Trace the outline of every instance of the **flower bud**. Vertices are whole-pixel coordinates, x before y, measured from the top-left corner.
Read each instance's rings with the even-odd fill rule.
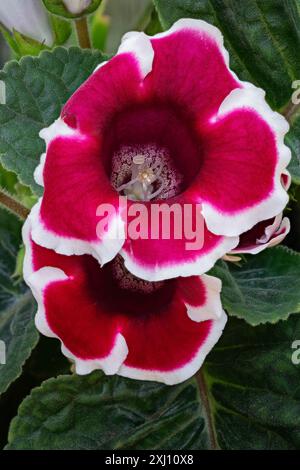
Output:
[[[83,12],[88,8],[91,2],[91,0],[62,0],[65,6],[70,13],[74,15],[77,15]]]

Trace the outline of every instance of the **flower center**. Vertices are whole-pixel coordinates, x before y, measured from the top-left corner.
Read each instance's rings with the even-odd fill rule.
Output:
[[[162,199],[167,199],[175,196],[182,191],[183,177],[175,166],[171,158],[167,149],[161,148],[154,144],[147,144],[149,145],[123,146],[113,155],[112,162],[111,182],[114,188],[122,195],[126,196],[132,200],[136,200],[149,201],[157,198]]]
[[[117,283],[121,289],[133,291],[145,294],[149,294],[154,292],[158,290],[163,287],[165,281],[156,282],[152,282],[146,281],[136,277],[132,274],[125,268],[123,260],[120,255],[117,255],[112,262],[112,274]]]

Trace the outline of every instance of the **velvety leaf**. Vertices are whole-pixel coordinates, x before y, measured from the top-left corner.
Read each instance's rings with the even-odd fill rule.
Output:
[[[0,363],[0,393],[4,392],[8,387],[21,373],[23,365],[38,341],[38,334],[34,324],[33,318],[36,310],[36,306],[32,296],[28,289],[19,280],[12,277],[15,271],[16,265],[16,258],[20,242],[20,223],[15,217],[1,209],[0,212],[0,340],[5,343],[5,348],[6,364]]]
[[[279,247],[268,249],[257,255],[250,255],[237,266],[232,263],[219,262],[210,272],[221,279],[223,284],[222,291],[222,300],[224,308],[232,315],[242,318],[252,325],[269,322],[273,323],[287,318],[291,313],[300,312],[300,254],[280,245]]]
[[[197,378],[176,386],[166,386],[151,382],[142,382],[115,377],[106,377],[98,372],[85,376],[62,376],[44,382],[41,387],[34,389],[21,405],[17,417],[13,420],[10,428],[8,449],[124,449],[128,450],[145,449],[172,449],[176,450],[209,449],[277,449],[300,448],[300,366],[292,364],[292,342],[300,336],[300,320],[297,315],[284,322],[252,328],[242,320],[231,319],[221,340],[210,355]]]
[[[249,80],[266,90],[268,99],[271,105],[278,109],[284,106],[289,102],[292,92],[291,83],[300,77],[300,27],[299,2],[295,0],[249,0],[245,1],[235,0],[154,0],[163,26],[167,28],[175,21],[180,18],[196,18],[205,20],[217,26],[224,34],[226,46],[231,56],[231,66],[238,74],[241,79]]]
[[[244,321],[232,319],[221,340],[208,358],[204,372],[204,380],[207,384],[215,432],[219,446],[223,449],[295,449],[300,447],[300,391],[299,387],[300,373],[300,365],[293,364],[292,356],[295,351],[292,347],[294,340],[300,339],[300,319],[298,315],[292,315],[288,321],[281,321],[275,325],[262,325],[255,328],[248,326]]]
[[[203,432],[205,425],[195,383],[190,382],[174,387],[169,387],[155,383],[134,381],[117,377],[109,378],[97,372],[89,376],[62,376],[47,381],[39,388],[35,389],[32,393],[21,405],[18,416],[12,423],[9,439],[11,449],[123,449],[188,448],[207,447],[207,434]]]
[[[40,156],[44,151],[44,143],[38,136],[40,129],[49,125],[59,116],[62,106],[70,96],[87,78],[104,58],[100,52],[94,52],[73,47],[69,49],[60,47],[50,51],[45,51],[38,57],[23,57],[20,62],[12,61],[6,64],[0,75],[0,80],[4,80],[6,87],[6,104],[0,105],[0,150],[1,160],[7,169],[14,171],[18,176],[21,182],[31,186],[36,193],[40,194],[41,188],[33,181],[33,172],[39,162]]]

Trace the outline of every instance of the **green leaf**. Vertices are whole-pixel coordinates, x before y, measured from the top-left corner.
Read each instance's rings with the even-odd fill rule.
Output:
[[[223,284],[222,291],[222,304],[229,314],[243,319],[253,326],[266,322],[275,323],[280,320],[287,319],[291,313],[300,312],[300,254],[285,247],[281,246],[266,250],[255,256],[249,255],[240,267],[220,261],[210,272],[220,278]]]
[[[159,33],[163,31],[163,29],[158,16],[156,9],[153,9],[147,26],[146,25],[145,33],[151,36]]]
[[[31,395],[24,401],[19,410],[19,414],[12,424],[9,438],[10,448],[27,449],[122,449],[158,448],[162,446],[168,448],[196,447],[200,445],[206,446],[206,438],[201,436],[204,424],[200,411],[201,406],[197,398],[197,390],[193,382],[174,387],[169,387],[155,383],[128,380],[117,377],[107,378],[100,373],[96,372],[88,376],[62,376],[44,382],[41,387],[33,390]]]
[[[292,154],[292,158],[288,168],[291,174],[294,183],[300,184],[300,116],[298,112],[297,115],[293,116],[290,125],[290,130],[286,137],[286,144],[290,147]]]
[[[87,376],[62,376],[44,382],[41,387],[34,389],[21,405],[17,417],[12,421],[7,449],[119,449],[133,450],[142,449],[172,449],[176,450],[209,449],[277,449],[300,448],[300,366],[292,364],[292,342],[300,336],[300,318],[294,315],[286,322],[281,322],[276,325],[263,325],[254,329],[241,320],[231,319],[223,337],[208,358],[197,380],[193,379],[182,384],[170,387],[152,382],[142,382],[115,377],[105,377],[99,371]]]
[[[54,33],[55,39],[55,45],[62,45],[67,41],[70,36],[72,32],[72,27],[70,22],[68,21],[53,15],[49,15],[52,28]]]
[[[8,387],[21,373],[23,365],[37,343],[39,337],[35,327],[33,318],[36,310],[36,306],[31,294],[23,283],[15,283],[12,277],[15,271],[16,265],[16,258],[20,242],[20,222],[13,216],[7,213],[3,210],[0,210],[0,340],[4,342],[6,351],[6,364],[0,364],[0,393],[3,393]]]
[[[16,58],[20,58],[25,55],[30,55],[35,56],[39,55],[41,51],[49,49],[47,46],[35,40],[20,33],[16,29],[11,32],[6,29],[0,24],[0,30],[2,33],[8,44],[14,52]]]
[[[300,77],[300,27],[299,2],[295,0],[247,0],[247,2],[238,0],[154,0],[157,9],[163,26],[167,28],[175,21],[181,18],[196,18],[205,20],[221,29],[225,38],[225,44],[230,53],[232,67],[242,79],[251,81],[266,90],[269,102],[274,108],[279,109],[286,105],[290,100],[292,92],[291,83]]]
[[[72,14],[66,7],[62,0],[43,0],[43,2],[48,11],[55,15],[61,16],[66,18],[73,19],[79,18],[83,16],[88,15],[94,12],[99,6],[101,2],[101,0],[91,0],[91,2],[88,7],[78,14]]]
[[[264,325],[254,328],[248,326],[245,322],[232,319],[221,340],[208,358],[204,373],[204,379],[208,388],[211,407],[219,446],[224,449],[291,449],[300,447],[300,391],[299,387],[300,373],[300,365],[293,365],[292,356],[295,351],[292,347],[292,343],[300,337],[300,317],[296,315],[284,322],[280,322],[276,325]]]
[[[40,130],[50,125],[59,116],[62,106],[74,92],[88,77],[99,63],[106,59],[101,53],[74,47],[67,49],[59,47],[51,51],[43,51],[39,57],[23,57],[20,62],[12,61],[6,64],[0,75],[0,80],[4,80],[6,87],[6,104],[0,105],[0,157],[3,164],[7,169],[15,172],[22,183],[30,186],[37,194],[41,194],[41,188],[34,182],[33,173],[39,162],[40,156],[45,150],[44,143],[38,136]]]

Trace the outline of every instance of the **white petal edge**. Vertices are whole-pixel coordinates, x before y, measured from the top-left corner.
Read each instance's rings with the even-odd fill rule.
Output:
[[[78,130],[74,129],[69,126],[60,118],[58,118],[49,126],[40,130],[39,137],[45,141],[47,151],[49,145],[55,138],[60,137],[69,137],[85,138]],[[46,160],[46,153],[42,153],[40,157],[40,161],[34,172],[34,178],[36,183],[41,186],[44,186],[44,180],[43,176],[44,168]]]
[[[218,259],[222,258],[225,254],[233,250],[239,244],[239,237],[224,237],[223,241],[215,248],[208,253],[199,257],[199,258],[192,262],[177,263],[172,265],[158,267],[157,264],[153,269],[145,267],[134,260],[134,258],[123,249],[121,249],[119,254],[123,257],[125,266],[132,274],[141,279],[153,282],[165,280],[180,276],[185,277],[204,274],[212,268]]]
[[[116,374],[122,364],[128,355],[128,349],[125,338],[119,332],[116,336],[115,343],[110,353],[106,357],[92,360],[84,360],[76,356],[69,350],[65,346],[63,342],[51,329],[46,318],[43,292],[50,283],[60,281],[64,282],[68,280],[68,277],[63,270],[53,267],[45,267],[33,272],[32,259],[32,253],[30,237],[31,227],[30,219],[28,218],[25,223],[22,230],[22,234],[25,247],[24,270],[24,280],[30,288],[37,302],[38,307],[35,319],[35,323],[38,330],[44,335],[50,337],[60,339],[62,353],[68,358],[74,361],[76,373],[80,375],[88,374],[94,370],[99,369],[103,370],[105,374],[110,375]]]
[[[289,232],[291,227],[290,220],[286,217],[282,219],[282,214],[278,215],[272,224],[266,228],[264,236],[257,240],[257,244],[239,249],[238,247],[230,252],[233,254],[250,254],[255,255],[263,251],[268,248],[276,246],[282,242],[285,238]]]
[[[154,51],[149,36],[142,32],[131,32],[124,35],[121,43],[118,49],[117,54],[128,53],[132,53],[138,61],[140,68],[141,73],[143,78],[144,78],[151,72],[154,58]]]
[[[187,314],[190,319],[196,322],[200,322],[208,320],[217,320],[222,317],[223,312],[221,300],[220,296],[222,287],[222,283],[221,280],[213,276],[204,274],[199,277],[204,284],[205,288],[205,295],[206,297],[205,304],[199,307],[192,306],[186,303],[185,304],[187,308]]]
[[[93,256],[100,264],[102,266],[113,259],[121,249],[125,240],[125,231],[124,222],[119,214],[117,215],[110,224],[110,227],[103,239],[95,242],[85,241],[79,239],[57,235],[53,232],[48,230],[44,225],[40,215],[40,210],[42,201],[42,197],[31,210],[29,217],[32,227],[32,238],[36,243],[45,248],[51,249],[60,254],[68,256],[75,255],[82,255],[87,254]]]
[[[271,195],[259,203],[248,209],[245,209],[235,214],[223,213],[206,201],[202,201],[203,215],[207,224],[208,229],[215,234],[224,234],[228,236],[235,236],[245,232],[250,229],[259,222],[276,216],[283,210],[287,203],[289,198],[285,188],[281,181],[281,177],[282,173],[286,173],[286,168],[290,161],[291,157],[291,151],[284,143],[284,137],[288,130],[289,126],[285,118],[278,113],[273,111],[265,101],[265,92],[251,84],[243,82],[244,88],[233,90],[223,101],[216,116],[211,119],[215,122],[234,111],[240,109],[248,109],[257,113],[268,125],[274,134],[278,155],[278,159],[275,171],[274,180],[274,188]]]
[[[197,352],[192,360],[182,367],[180,368],[169,371],[165,371],[147,370],[130,367],[122,365],[118,371],[118,375],[133,379],[162,382],[167,385],[174,385],[182,382],[193,376],[201,367],[207,355],[218,341],[222,333],[227,321],[227,316],[223,310],[222,315],[218,320],[213,320],[211,330],[206,339]]]

